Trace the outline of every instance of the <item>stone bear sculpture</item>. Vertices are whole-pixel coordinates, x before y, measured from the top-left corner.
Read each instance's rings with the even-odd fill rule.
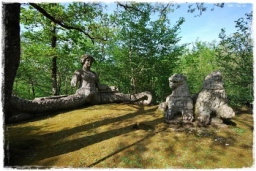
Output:
[[[169,79],[169,86],[172,90],[172,94],[167,97],[165,102],[164,102],[159,105],[159,109],[163,111],[164,111],[164,115],[165,121],[168,123],[181,122],[191,122],[194,120],[193,111],[193,102],[191,97],[190,94],[186,80],[186,76],[185,76],[181,74],[173,74]],[[177,121],[177,119],[175,119],[180,113],[182,117],[182,121]]]
[[[195,96],[195,101],[195,116],[197,121],[198,119],[198,124],[201,125],[209,125],[214,117],[222,121],[226,119],[234,118],[235,114],[232,108],[228,106],[228,100],[223,86],[224,84],[222,80],[222,76],[221,72],[217,71],[213,72],[205,77],[203,84],[202,90],[196,95]]]

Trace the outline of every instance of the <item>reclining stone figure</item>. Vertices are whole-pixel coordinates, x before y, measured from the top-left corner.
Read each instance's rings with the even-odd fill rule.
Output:
[[[166,122],[169,123],[178,123],[191,122],[194,120],[193,111],[193,103],[188,87],[185,76],[181,74],[173,74],[169,79],[169,86],[172,90],[172,94],[167,97],[165,102],[164,102],[159,105],[159,109],[163,111],[164,111],[164,117]],[[183,119],[180,119],[180,115],[181,113],[181,118]]]
[[[42,113],[50,111],[56,111],[70,109],[75,109],[83,106],[87,104],[94,104],[117,103],[124,102],[140,104],[147,105],[151,103],[152,97],[151,93],[147,91],[136,94],[127,94],[119,93],[117,88],[114,86],[109,86],[100,84],[97,74],[91,70],[91,66],[94,61],[93,57],[87,54],[82,56],[80,61],[82,65],[82,69],[75,71],[73,76],[71,80],[71,86],[76,87],[79,82],[79,87],[75,94],[67,96],[66,95],[47,97],[40,98],[36,98],[33,100],[27,100],[16,96],[12,96],[11,103],[11,108],[21,112],[34,113]]]
[[[223,120],[232,118],[236,115],[235,114],[232,108],[228,106],[228,101],[225,90],[224,90],[221,72],[217,71],[213,72],[205,77],[202,89],[199,93],[195,95],[195,114],[197,121],[198,119],[198,124],[203,126],[208,125],[214,120],[216,122],[222,123]]]

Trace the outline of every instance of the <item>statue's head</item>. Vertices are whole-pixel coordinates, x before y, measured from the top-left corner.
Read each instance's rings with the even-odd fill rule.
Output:
[[[213,72],[206,76],[204,80],[203,87],[205,89],[223,89],[223,84],[224,84],[222,79],[222,75],[220,71],[215,71],[217,72]]]
[[[180,86],[186,83],[186,76],[185,76],[181,74],[174,74],[170,77],[169,78],[169,87],[174,90],[175,89]]]
[[[80,60],[80,63],[83,65],[85,63],[86,59],[90,59],[92,63],[96,60],[92,57],[92,56],[88,54],[84,54],[84,56],[83,54]]]

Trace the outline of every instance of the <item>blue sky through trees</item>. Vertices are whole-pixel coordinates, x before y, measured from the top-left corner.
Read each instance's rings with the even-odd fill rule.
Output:
[[[223,8],[215,7],[213,11],[211,11],[213,4],[211,3],[205,4],[207,11],[203,12],[200,17],[194,17],[194,14],[188,13],[187,12],[188,9],[186,4],[181,5],[181,8],[176,10],[174,13],[170,14],[170,17],[174,18],[178,18],[178,17],[183,15],[186,21],[181,27],[180,35],[182,38],[180,43],[186,43],[195,42],[198,38],[198,40],[203,41],[210,42],[214,40],[219,41],[218,35],[223,27],[228,35],[236,32],[238,28],[235,28],[235,21],[242,17],[244,18],[246,13],[250,13],[253,9],[252,8],[252,3],[230,3],[226,2]]]
[[[250,13],[253,9],[253,3],[248,1],[240,2],[225,2],[224,7],[222,8],[214,6],[212,2],[203,1],[201,2],[205,2],[205,7],[207,7],[207,10],[203,12],[201,16],[194,17],[199,14],[198,10],[193,13],[188,13],[188,3],[183,2],[179,3],[180,7],[173,12],[169,13],[168,17],[169,17],[172,24],[176,23],[180,17],[184,17],[185,21],[182,25],[180,31],[179,37],[181,37],[180,44],[188,43],[192,43],[198,40],[199,41],[208,42],[210,43],[214,41],[219,42],[219,34],[223,27],[226,31],[227,35],[229,35],[236,32],[235,23],[239,18],[244,18],[246,13]],[[109,0],[107,4],[108,6],[107,10],[109,14],[116,9],[116,4]],[[167,3],[169,1],[162,1],[163,3]],[[213,8],[214,7],[214,10],[210,10]],[[193,2],[189,2],[190,4]]]
[[[245,16],[246,13],[250,13],[253,9],[253,1],[235,1],[227,2],[223,1],[225,4],[223,8],[217,7],[212,4],[218,2],[201,1],[205,3],[205,7],[207,7],[207,10],[203,12],[201,16],[196,17],[194,16],[199,14],[198,10],[193,13],[187,13],[189,4],[184,1],[173,1],[180,5],[180,7],[167,15],[169,17],[172,24],[176,23],[180,17],[184,17],[185,21],[182,25],[178,37],[182,37],[181,38],[180,44],[188,43],[192,43],[197,40],[205,42],[219,41],[218,35],[223,27],[226,31],[227,35],[229,35],[236,32],[237,30],[235,27],[235,21]],[[112,11],[116,10],[116,3],[113,1],[100,1],[102,0],[96,2],[101,2],[109,6],[107,8],[107,13],[111,13]],[[44,1],[45,2],[61,2],[65,4],[73,1],[62,0],[52,1]],[[164,1],[158,0],[160,1],[140,1],[143,2],[153,2],[151,3],[158,2],[166,3],[169,1]],[[191,4],[195,3],[200,1],[196,1],[187,0]],[[83,2],[94,2],[90,0],[88,0]],[[213,12],[211,9],[214,7]],[[39,3],[40,1],[34,1]]]

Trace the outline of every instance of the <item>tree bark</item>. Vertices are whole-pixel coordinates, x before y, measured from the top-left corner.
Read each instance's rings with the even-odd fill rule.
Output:
[[[54,56],[52,59],[52,95],[58,95],[57,80],[57,56]],[[56,25],[54,25],[52,29],[52,35],[51,46],[54,50],[56,47],[57,40],[56,31]]]
[[[2,86],[2,98],[3,112],[5,119],[7,115],[9,110],[10,105],[10,101],[12,93],[13,85],[17,70],[19,66],[20,60],[20,8],[20,4],[18,3],[4,3],[2,8],[3,10],[3,22],[2,24],[3,28],[2,32],[3,38],[3,53],[2,66],[4,74],[2,75],[4,76]]]
[[[18,3],[14,3],[10,4],[6,3],[3,3],[2,11],[3,11],[2,33],[3,39],[3,53],[2,66],[4,74],[3,73],[2,86],[2,104],[4,120],[4,123],[6,123],[8,114],[11,107],[11,98],[14,81],[18,67],[19,67],[20,59],[20,28],[19,24],[20,20],[20,4]],[[9,156],[8,145],[4,144],[4,164],[5,166],[9,164]]]

